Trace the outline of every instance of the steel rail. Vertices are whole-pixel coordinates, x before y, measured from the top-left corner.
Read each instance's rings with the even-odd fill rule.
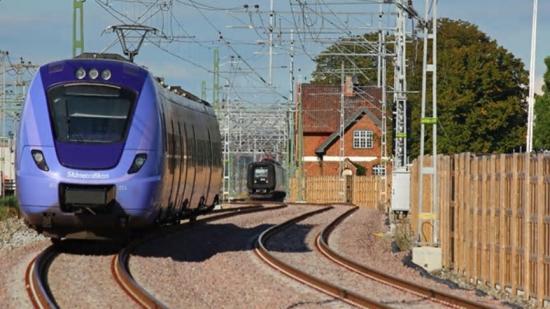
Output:
[[[339,287],[321,279],[306,273],[284,262],[272,255],[266,247],[266,242],[273,236],[282,230],[295,223],[328,210],[333,209],[333,207],[325,207],[317,210],[308,212],[286,221],[278,225],[273,226],[263,232],[256,240],[255,251],[258,256],[269,265],[275,269],[296,280],[324,293],[341,300],[351,305],[368,308],[388,308],[387,306],[376,301]]]
[[[239,215],[257,212],[270,211],[287,207],[286,203],[282,205],[270,207],[254,206],[230,208],[217,210],[210,213],[214,215],[198,220],[193,223],[189,222],[183,226],[177,226],[169,227],[168,231],[164,230],[141,239],[132,242],[118,253],[113,259],[111,268],[113,276],[121,288],[137,303],[143,307],[148,308],[168,308],[161,301],[157,299],[142,287],[132,276],[128,264],[131,254],[137,246],[146,242],[181,230],[192,226],[192,224],[209,222]]]
[[[27,292],[32,303],[35,308],[51,308],[49,309],[59,308],[47,284],[47,271],[53,260],[59,253],[57,249],[57,245],[53,244],[48,247],[36,256],[27,266],[25,274],[25,284]]]
[[[352,271],[370,279],[380,282],[384,284],[431,300],[450,307],[459,308],[491,308],[485,305],[477,303],[467,299],[444,292],[421,286],[414,283],[366,266],[345,257],[332,250],[328,244],[328,240],[330,235],[340,223],[358,209],[356,206],[341,215],[323,229],[318,236],[316,240],[316,246],[321,253],[334,262]]]

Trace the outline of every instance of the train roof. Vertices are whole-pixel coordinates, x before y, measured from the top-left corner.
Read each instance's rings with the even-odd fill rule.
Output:
[[[251,162],[250,165],[261,164],[271,163],[275,165],[281,166],[281,164],[273,159],[269,158],[264,158],[259,161]]]
[[[159,84],[159,85],[167,91],[176,95],[181,96],[198,103],[202,103],[204,105],[211,107],[210,103],[200,98],[188,91],[177,85],[168,85],[164,83],[164,79],[160,77],[155,77],[155,79]]]
[[[126,61],[124,62],[133,63],[123,56],[119,54],[111,53],[100,53],[84,52],[86,53],[81,53],[81,54],[74,57],[74,59],[102,59],[107,60]]]
[[[211,107],[210,103],[200,98],[178,85],[168,85],[164,82],[164,78],[160,77],[155,77],[155,79],[163,89],[177,95],[207,106]],[[133,65],[139,66],[132,62],[127,58],[119,54],[113,53],[101,53],[85,52],[75,57],[74,59],[88,59],[92,60],[96,59],[105,60],[110,60],[126,62]],[[141,68],[151,73],[148,69],[144,67],[139,67]]]

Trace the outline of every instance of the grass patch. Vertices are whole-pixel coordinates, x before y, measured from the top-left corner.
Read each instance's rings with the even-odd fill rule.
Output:
[[[414,238],[411,230],[410,223],[406,220],[401,220],[396,224],[396,228],[394,238],[395,243],[399,249],[399,251],[407,251],[411,249],[414,243]]]
[[[6,219],[10,217],[18,216],[17,200],[15,196],[6,196],[0,198],[0,221]]]

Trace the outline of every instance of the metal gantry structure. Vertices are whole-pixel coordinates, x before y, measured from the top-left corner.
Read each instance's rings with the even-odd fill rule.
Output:
[[[407,45],[416,33],[414,24],[409,28],[409,21],[415,20],[425,29],[432,24],[434,28],[425,34],[425,40],[435,40],[436,18],[428,14],[424,18],[418,15],[408,0],[351,1],[338,3],[324,1],[308,2],[301,0],[289,0],[289,7],[281,8],[280,3],[269,0],[266,6],[244,4],[241,8],[224,6],[203,1],[155,1],[95,0],[98,4],[121,22],[146,24],[160,29],[159,41],[148,42],[173,56],[213,75],[212,88],[212,101],[220,122],[224,153],[224,178],[223,195],[225,199],[237,198],[242,192],[246,162],[269,156],[281,161],[292,176],[296,177],[299,184],[303,182],[303,132],[301,94],[302,77],[295,78],[296,58],[314,60],[316,56],[336,56],[338,65],[344,61],[344,68],[335,68],[322,73],[340,77],[343,81],[342,73],[360,76],[381,89],[381,97],[372,102],[380,107],[382,117],[381,162],[387,172],[386,164],[391,161],[395,170],[408,172],[409,154],[407,147],[407,103],[409,91],[407,83]],[[172,10],[181,5],[196,12],[216,34],[216,40],[199,40],[185,29]],[[190,43],[215,52],[212,69],[159,45],[163,41],[169,43]],[[432,149],[436,150],[436,108],[433,107],[434,116],[422,118],[422,133],[431,123],[434,136]],[[224,14],[240,24],[220,26],[218,20],[208,17],[211,13]],[[288,91],[282,91],[280,76],[273,73],[279,68],[288,68]],[[394,126],[393,157],[388,148],[388,122],[392,118]],[[143,12],[133,9],[133,18],[113,6],[116,2],[123,6],[140,6]],[[255,39],[243,39],[244,35],[232,39],[227,33],[234,30],[258,35]],[[355,60],[368,57],[376,67],[362,68]],[[345,120],[346,99],[336,112],[340,114],[340,131]],[[431,71],[435,80],[435,62],[424,65],[424,80]],[[424,0],[428,12],[436,12],[437,0]],[[256,46],[259,51],[245,57],[242,51],[247,46]],[[258,55],[267,55],[267,67],[260,69],[258,65]],[[436,173],[436,165],[422,169],[424,173]],[[152,24],[155,15],[161,15],[162,25]],[[378,33],[378,39],[367,38],[364,34],[369,32]],[[376,81],[369,79],[371,69],[377,70]],[[423,87],[423,107],[427,104],[426,93],[429,89]],[[393,82],[387,81],[388,69],[393,70]],[[203,83],[201,87],[201,97],[205,97],[207,86]],[[281,65],[281,57],[288,57],[288,65]],[[345,158],[344,147],[340,147],[340,157]],[[392,100],[393,111],[389,111],[388,100]],[[367,93],[362,93],[365,99],[372,100]],[[329,46],[335,46],[330,52],[325,50]],[[434,89],[432,103],[436,104]],[[425,59],[435,59],[435,55]],[[302,192],[298,190],[299,200]]]
[[[38,66],[31,63],[20,58],[18,62],[15,62],[10,59],[10,53],[7,51],[0,51],[0,124],[1,128],[0,133],[0,195],[4,194],[4,180],[13,181],[15,177],[15,160],[14,149],[16,134],[27,90],[30,84],[30,80],[34,74]]]
[[[6,138],[14,135],[18,125],[23,105],[30,80],[39,66],[20,58],[18,62],[11,62],[9,51],[0,51],[0,101],[1,126],[0,137]]]
[[[395,38],[394,78],[393,102],[395,107],[394,126],[395,130],[394,151],[394,170],[399,170],[406,169],[408,164],[407,141],[407,66],[406,49],[407,37],[406,26],[407,20],[404,0],[396,0],[396,6],[397,12]]]

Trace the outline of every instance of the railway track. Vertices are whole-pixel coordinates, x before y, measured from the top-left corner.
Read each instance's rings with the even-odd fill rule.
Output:
[[[266,247],[266,242],[277,233],[291,225],[310,217],[332,209],[332,207],[328,206],[302,214],[286,221],[278,225],[273,226],[265,231],[257,238],[255,250],[256,254],[269,265],[290,277],[311,287],[354,306],[370,308],[388,308],[386,305],[368,297],[360,295],[345,289],[302,271],[288,264],[271,254]]]
[[[47,284],[46,276],[49,266],[53,260],[58,254],[58,249],[56,244],[52,244],[35,257],[28,265],[25,274],[25,284],[27,291],[32,303],[35,308],[57,308],[59,307],[55,301]]]
[[[138,246],[143,243],[179,230],[188,228],[192,226],[192,222],[188,222],[180,226],[169,226],[149,236],[133,241],[113,256],[111,267],[111,271],[115,280],[126,293],[131,298],[138,304],[143,307],[150,308],[167,308],[163,304],[139,285],[133,278],[128,267],[128,261],[133,250]],[[47,277],[49,267],[57,255],[61,253],[60,249],[62,243],[52,244],[36,256],[28,265],[25,274],[25,283],[28,295],[32,303],[35,308],[60,308],[49,288]],[[216,210],[201,219],[196,222],[209,222],[239,215],[257,212],[274,210],[286,207],[286,204],[281,204],[277,206],[265,207],[259,205],[238,207]]]
[[[424,287],[366,266],[341,255],[329,247],[328,242],[330,235],[335,228],[349,216],[359,208],[354,207],[341,215],[323,229],[316,239],[316,247],[322,254],[332,261],[352,271],[370,279],[375,280],[381,283],[425,298],[449,307],[458,308],[491,308],[484,305],[447,293]]]
[[[339,216],[324,228],[315,239],[315,246],[320,253],[331,261],[368,279],[398,290],[409,293],[431,302],[453,308],[491,308],[484,305],[444,292],[424,287],[416,284],[371,268],[349,259],[339,254],[328,246],[329,235],[349,216],[359,208],[353,207]],[[369,308],[389,308],[386,304],[367,296],[358,294],[302,271],[286,263],[269,252],[265,245],[271,237],[293,224],[331,209],[331,207],[326,207],[319,210],[309,212],[291,219],[267,230],[256,240],[256,254],[269,265],[290,277],[296,280],[338,299],[355,306]]]

